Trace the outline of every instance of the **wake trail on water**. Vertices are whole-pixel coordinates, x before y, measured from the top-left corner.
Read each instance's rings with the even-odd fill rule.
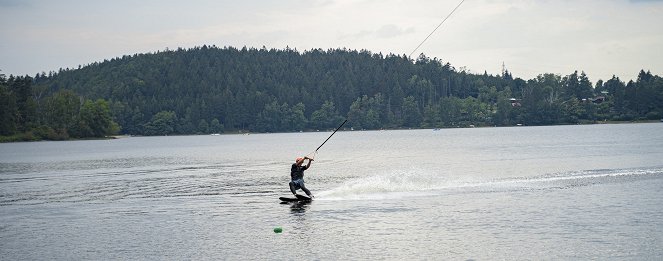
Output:
[[[57,203],[67,203],[110,202],[122,200],[155,200],[179,198],[206,197],[234,197],[259,195],[271,193],[271,188],[283,185],[264,182],[260,183],[245,177],[257,171],[269,170],[270,165],[254,165],[248,166],[237,164],[198,165],[192,164],[185,165],[179,164],[166,165],[162,164],[122,168],[79,169],[75,166],[69,169],[58,165],[50,172],[43,172],[44,167],[38,166],[34,167],[24,164],[6,167],[22,171],[11,173],[1,173],[0,178],[0,206],[19,205],[39,205]],[[38,171],[28,171],[39,167]]]
[[[604,184],[630,182],[642,180],[663,178],[663,167],[655,167],[653,168],[583,170],[549,174],[527,177],[516,177],[496,179],[483,179],[479,177],[450,177],[446,174],[430,173],[419,170],[408,170],[398,171],[350,180],[337,187],[317,193],[317,200],[366,200],[395,199],[408,197],[429,196],[448,194],[475,193],[489,193],[544,190],[567,189],[578,187]]]

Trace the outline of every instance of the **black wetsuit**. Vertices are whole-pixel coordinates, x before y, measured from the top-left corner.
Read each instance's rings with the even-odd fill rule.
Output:
[[[306,170],[308,166],[297,166],[297,164],[292,164],[291,171],[291,180],[289,184],[290,189],[293,194],[296,194],[296,190],[301,188],[307,195],[311,196],[311,192],[305,187],[303,178],[304,174],[304,170]]]

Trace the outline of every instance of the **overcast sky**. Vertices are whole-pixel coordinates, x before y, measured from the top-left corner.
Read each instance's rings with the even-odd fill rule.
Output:
[[[409,54],[451,11],[461,0],[365,0],[361,1],[319,0],[230,1],[214,0],[152,0],[76,1],[0,0],[0,74],[33,75],[39,72],[56,71],[60,68],[71,68],[128,54],[151,52],[180,47],[188,48],[205,44],[219,46],[283,48],[287,46],[301,51],[316,48],[335,48],[366,49],[373,52]],[[449,62],[456,68],[464,68],[474,73],[500,74],[503,62],[515,77],[530,79],[542,73],[570,74],[575,70],[586,72],[592,82],[609,79],[614,74],[626,81],[635,78],[640,69],[651,70],[653,74],[663,75],[663,0],[467,0],[417,52]]]

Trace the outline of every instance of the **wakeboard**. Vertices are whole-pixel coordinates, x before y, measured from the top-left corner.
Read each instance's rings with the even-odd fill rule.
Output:
[[[286,202],[290,202],[305,201],[309,201],[313,200],[309,197],[302,195],[297,194],[296,197],[279,197],[280,200]]]

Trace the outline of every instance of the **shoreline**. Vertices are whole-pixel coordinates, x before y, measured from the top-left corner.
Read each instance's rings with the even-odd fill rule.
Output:
[[[121,139],[135,137],[152,137],[175,136],[192,136],[196,135],[203,136],[243,135],[260,134],[289,133],[329,132],[334,130],[307,130],[287,132],[250,132],[243,130],[238,130],[238,131],[222,133],[202,134],[188,134],[166,135],[147,136],[141,135],[131,135],[127,134],[121,135],[111,135],[103,137],[91,138],[76,138],[60,140],[53,140],[43,139],[35,140],[25,139],[25,133],[13,135],[14,136],[0,136],[0,143],[34,142],[47,141],[68,141],[91,140],[108,140]],[[513,127],[532,127],[555,126],[584,125],[622,124],[656,123],[663,123],[663,119],[661,120],[649,120],[627,121],[597,121],[593,123],[564,124],[542,125],[521,125],[499,126],[476,126],[472,125],[464,126],[438,127],[416,128],[396,128],[374,129],[361,129],[357,130],[345,128],[340,131],[375,131],[398,130],[421,130],[430,129],[432,130],[472,128],[490,128]]]

